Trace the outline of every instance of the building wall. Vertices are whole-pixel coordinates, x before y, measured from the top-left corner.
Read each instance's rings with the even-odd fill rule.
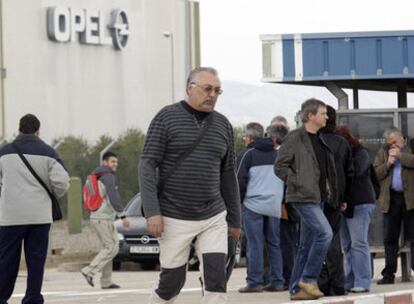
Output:
[[[4,114],[5,138],[10,139],[15,135],[19,118],[26,113],[35,113],[42,121],[41,136],[48,141],[59,136],[70,135],[81,135],[89,139],[95,139],[104,134],[115,136],[129,127],[140,128],[145,132],[151,119],[161,107],[172,102],[172,90],[171,37],[164,37],[164,31],[172,32],[174,45],[174,72],[175,102],[185,96],[185,79],[188,67],[186,56],[186,0],[6,0],[2,0],[2,41],[3,59],[6,76],[3,80],[4,92]],[[61,43],[52,41],[47,37],[47,7],[62,6],[82,9],[102,11],[107,24],[111,10],[119,8],[125,9],[128,13],[130,34],[127,47],[119,52],[109,45],[84,45],[77,41]]]

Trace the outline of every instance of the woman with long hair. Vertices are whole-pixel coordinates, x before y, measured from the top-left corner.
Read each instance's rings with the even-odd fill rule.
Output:
[[[349,127],[344,125],[337,128],[337,133],[345,138],[349,143],[352,149],[352,154],[354,169],[354,178],[348,194],[346,198],[347,202],[347,207],[342,224],[341,234],[344,253],[345,283],[345,288],[350,291],[358,293],[370,291],[372,271],[371,266],[371,259],[368,240],[368,228],[376,205],[375,204],[377,195],[376,191],[378,183],[367,149],[363,147],[358,138],[352,132]]]

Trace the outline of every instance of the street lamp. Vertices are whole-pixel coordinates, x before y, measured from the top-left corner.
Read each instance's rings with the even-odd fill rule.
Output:
[[[103,160],[103,155],[115,144],[117,140],[115,139],[114,139],[105,147],[104,148],[104,149],[100,151],[99,160],[99,165],[101,165]]]
[[[171,102],[174,103],[175,99],[175,94],[174,69],[174,44],[173,33],[167,31],[163,33],[164,37],[165,37],[170,39],[170,43],[171,69],[171,90],[172,98]]]

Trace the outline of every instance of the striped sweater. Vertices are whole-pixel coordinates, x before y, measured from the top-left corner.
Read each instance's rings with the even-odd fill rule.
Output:
[[[240,227],[240,201],[234,163],[234,146],[232,126],[222,114],[215,112],[211,123],[204,137],[196,148],[181,164],[168,179],[165,183],[161,194],[159,195],[157,189],[158,180],[156,174],[157,168],[159,177],[162,181],[169,170],[186,150],[190,148],[196,139],[205,120],[200,122],[188,111],[184,107],[182,103],[177,103],[165,107],[155,116],[150,125],[146,138],[139,166],[140,188],[144,211],[146,217],[160,214],[164,216],[185,220],[205,220],[227,209],[227,220],[230,227]]]

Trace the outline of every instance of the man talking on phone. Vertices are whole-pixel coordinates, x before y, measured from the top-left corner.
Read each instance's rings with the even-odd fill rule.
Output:
[[[413,222],[414,218],[414,156],[410,148],[406,146],[406,142],[402,133],[398,128],[393,127],[385,131],[384,136],[386,143],[377,153],[374,163],[376,173],[381,185],[381,192],[378,200],[380,208],[384,215],[384,236],[385,258],[385,267],[381,273],[383,277],[376,283],[380,285],[389,284],[394,284],[395,274],[397,270],[397,263],[401,223],[404,223],[404,230],[405,240],[411,242],[411,265],[413,268],[414,226],[409,224]]]

